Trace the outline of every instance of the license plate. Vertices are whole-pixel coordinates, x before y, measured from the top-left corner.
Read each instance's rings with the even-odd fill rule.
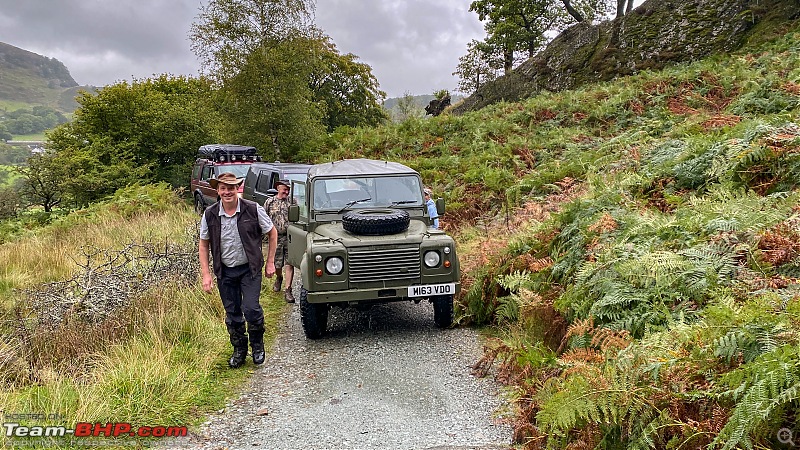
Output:
[[[408,297],[423,297],[439,295],[451,295],[455,294],[455,283],[446,283],[442,284],[408,286]]]

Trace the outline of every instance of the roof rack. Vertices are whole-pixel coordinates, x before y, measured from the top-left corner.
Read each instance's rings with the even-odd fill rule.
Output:
[[[243,161],[261,161],[261,157],[256,154],[256,147],[230,144],[209,144],[199,147],[198,151],[198,155],[203,158],[211,159],[218,162]]]

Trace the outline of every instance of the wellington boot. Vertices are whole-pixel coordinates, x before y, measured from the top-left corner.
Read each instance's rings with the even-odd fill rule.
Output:
[[[248,330],[251,348],[252,348],[252,355],[253,363],[257,365],[263,364],[265,360],[265,352],[263,340],[263,335],[265,331],[263,324],[257,325],[248,324]]]
[[[229,368],[236,368],[241,367],[244,363],[246,359],[247,353],[247,347],[241,348],[234,348],[233,352],[228,362]]]
[[[228,325],[227,329],[230,337],[230,341],[233,348],[233,352],[228,362],[229,367],[234,368],[241,367],[245,362],[247,354],[247,345],[248,339],[244,324],[240,325]]]

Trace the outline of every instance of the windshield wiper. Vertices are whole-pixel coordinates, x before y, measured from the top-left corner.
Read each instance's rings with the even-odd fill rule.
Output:
[[[349,202],[336,213],[339,214],[356,204],[373,200],[370,198],[366,198],[364,199],[358,200],[354,200]]]
[[[391,202],[390,206],[392,206],[404,204],[409,204],[418,203],[418,201],[414,200],[405,200],[401,201],[397,201]]]

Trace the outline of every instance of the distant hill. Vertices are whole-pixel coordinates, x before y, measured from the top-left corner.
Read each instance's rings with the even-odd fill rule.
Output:
[[[81,89],[93,92],[97,89],[91,86],[81,86],[73,79],[65,65],[56,59],[44,56],[4,43],[0,42],[0,109],[11,110],[39,105],[51,107],[63,113],[72,113],[78,106],[74,99]]]

